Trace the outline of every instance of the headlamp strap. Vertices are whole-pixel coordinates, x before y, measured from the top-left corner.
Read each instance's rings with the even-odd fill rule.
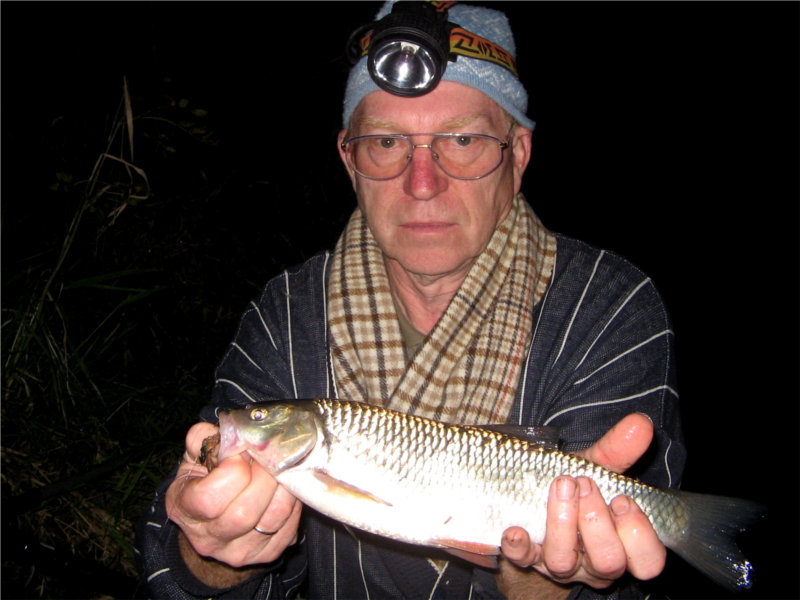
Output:
[[[374,29],[371,29],[358,41],[361,52],[360,56],[366,56],[368,53],[371,45],[374,32]]]
[[[515,61],[512,55],[499,45],[460,27],[456,27],[451,30],[450,37],[450,53],[465,56],[476,59],[489,61],[501,65],[518,77]]]
[[[449,9],[457,3],[456,1],[440,1],[428,0],[431,5],[436,9],[436,12],[442,13],[446,13]]]
[[[475,59],[493,62],[507,69],[518,77],[515,60],[511,54],[499,45],[489,40],[471,32],[455,24],[450,32],[449,49],[451,54],[464,56]],[[361,56],[367,55],[371,46],[374,29],[370,29],[359,41],[359,47],[361,51]],[[438,13],[446,13],[457,1],[430,1]]]

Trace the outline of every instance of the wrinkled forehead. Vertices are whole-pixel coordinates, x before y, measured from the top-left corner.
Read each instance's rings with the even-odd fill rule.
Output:
[[[511,121],[509,115],[493,100],[478,90],[458,83],[443,82],[433,91],[426,95],[412,98],[397,96],[381,90],[372,92],[363,98],[354,112],[349,127],[351,135],[363,134],[367,130],[378,130],[388,132],[439,132],[456,131],[478,133],[505,133]]]

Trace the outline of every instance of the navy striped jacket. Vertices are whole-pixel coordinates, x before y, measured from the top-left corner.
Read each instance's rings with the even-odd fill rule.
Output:
[[[652,450],[633,475],[659,487],[678,487],[685,459],[675,381],[673,332],[663,303],[651,280],[623,258],[558,234],[555,272],[545,295],[535,308],[533,339],[509,423],[558,426],[565,451],[587,448],[626,414],[642,411],[651,418],[657,430]],[[442,572],[429,559],[432,550],[394,543],[348,529],[306,508],[304,512],[302,541],[258,577],[227,590],[210,589],[195,579],[183,565],[176,543],[175,526],[167,519],[163,497],[169,478],[157,490],[154,501],[137,528],[137,555],[149,594],[156,598],[286,598],[300,591],[308,598],[351,600],[357,598],[501,598],[492,573],[453,559]],[[202,410],[201,418],[215,423],[214,408],[287,398],[331,397],[332,388],[328,357],[325,290],[330,254],[322,253],[272,279],[242,315],[239,328],[216,372],[213,403]],[[603,598],[637,596],[638,587],[625,584]],[[570,597],[585,598],[598,596],[594,591],[577,585]]]

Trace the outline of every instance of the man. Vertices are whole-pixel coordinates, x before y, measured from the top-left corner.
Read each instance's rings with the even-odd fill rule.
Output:
[[[558,426],[564,447],[620,472],[629,468],[650,448],[637,473],[644,481],[664,487],[678,485],[684,459],[673,374],[672,334],[662,303],[650,280],[622,259],[546,230],[518,191],[531,153],[532,122],[526,117],[527,93],[506,64],[460,55],[430,92],[408,96],[378,88],[362,57],[349,77],[338,149],[359,203],[333,254],[324,253],[274,279],[243,316],[238,333],[218,369],[213,401],[187,435],[185,461],[159,491],[139,530],[139,550],[147,582],[154,597],[272,598],[288,596],[306,581],[311,598],[468,598],[592,596],[592,588],[636,585],[617,582],[628,573],[639,579],[653,578],[664,568],[665,550],[642,511],[625,496],[606,505],[593,482],[585,478],[557,477],[550,490],[546,539],[533,545],[523,529],[512,527],[503,535],[499,575],[427,549],[402,545],[350,530],[304,507],[262,469],[241,456],[228,458],[210,474],[196,463],[202,439],[214,433],[214,408],[276,399],[330,396],[365,401],[420,415],[463,424],[505,423]],[[495,47],[494,56],[514,55],[513,37],[503,13],[474,6],[454,5],[446,18]],[[377,18],[395,13],[387,2]]]

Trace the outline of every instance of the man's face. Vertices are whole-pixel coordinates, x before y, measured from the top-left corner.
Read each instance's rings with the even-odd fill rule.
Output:
[[[442,133],[475,133],[491,135],[501,140],[511,139],[511,146],[504,151],[503,162],[497,170],[479,180],[460,180],[449,177],[434,162],[431,151],[426,148],[417,148],[407,169],[397,178],[384,181],[367,180],[348,169],[357,195],[359,205],[365,215],[373,235],[389,261],[395,261],[408,272],[429,277],[465,274],[476,258],[484,249],[496,227],[508,213],[530,155],[530,130],[519,127],[508,136],[510,124],[507,116],[496,103],[474,88],[451,82],[443,82],[433,91],[417,98],[403,98],[384,91],[373,92],[363,99],[353,116],[352,130],[340,132],[339,142],[350,137],[373,134]],[[431,144],[430,135],[411,138],[415,144]],[[347,166],[345,153],[340,149],[340,153]]]

